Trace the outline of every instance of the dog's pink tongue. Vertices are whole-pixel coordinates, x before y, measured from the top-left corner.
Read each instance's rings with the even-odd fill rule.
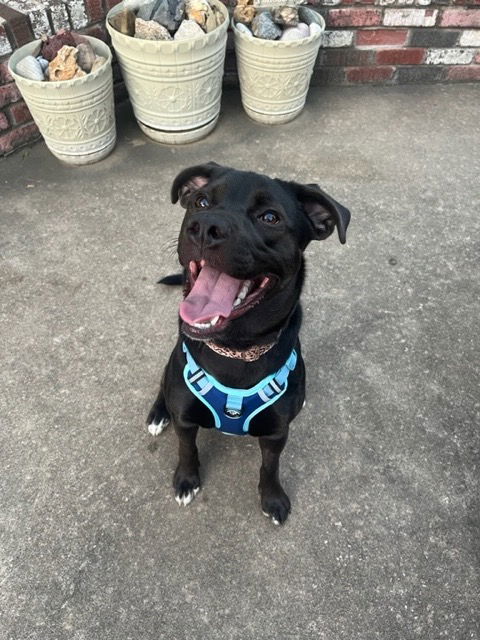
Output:
[[[180,305],[180,317],[189,324],[207,322],[217,316],[228,317],[232,310],[234,302],[242,282],[209,266],[205,265],[201,270],[189,294]]]

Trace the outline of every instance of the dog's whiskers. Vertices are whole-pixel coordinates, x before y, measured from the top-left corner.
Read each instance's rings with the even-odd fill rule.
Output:
[[[173,236],[169,238],[160,246],[160,248],[162,253],[165,253],[170,256],[175,256],[177,251],[177,244],[178,240],[177,236]]]

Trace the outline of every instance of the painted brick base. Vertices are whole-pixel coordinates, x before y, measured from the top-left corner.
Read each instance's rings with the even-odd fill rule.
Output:
[[[309,0],[309,5],[324,16],[327,28],[312,79],[312,84],[387,84],[480,81],[480,0]],[[13,50],[44,33],[51,34],[62,28],[70,28],[109,41],[104,27],[105,15],[120,0],[0,0],[0,155],[7,154],[39,137],[38,129],[31,120],[30,114],[8,72],[6,61]],[[232,34],[229,34],[225,71],[225,84],[238,84]],[[117,102],[126,99],[127,95],[118,66],[114,64],[115,95]],[[235,0],[223,0],[227,6],[235,6]]]

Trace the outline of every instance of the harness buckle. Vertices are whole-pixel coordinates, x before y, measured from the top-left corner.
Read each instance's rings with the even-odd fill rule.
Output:
[[[243,411],[232,408],[225,406],[224,409],[224,414],[228,417],[232,419],[237,419],[241,417],[242,416],[242,412]]]

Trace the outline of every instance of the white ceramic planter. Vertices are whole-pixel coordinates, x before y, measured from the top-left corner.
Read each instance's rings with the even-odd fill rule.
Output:
[[[211,0],[221,11],[224,16],[224,22],[212,32],[190,40],[176,41],[155,41],[139,39],[122,34],[110,26],[109,19],[124,8],[122,2],[107,14],[107,27],[120,64],[137,122],[146,135],[158,142],[176,144],[192,142],[206,136],[215,126],[219,117],[224,62],[229,18],[225,6],[217,0]]]
[[[319,14],[305,7],[300,7],[300,16],[303,22],[316,22],[322,30],[306,38],[293,41],[274,41],[251,37],[237,29],[232,20],[235,42],[235,46],[243,106],[247,114],[254,120],[268,124],[278,124],[287,122],[295,118],[304,107],[311,77],[325,27],[325,22]]]
[[[112,57],[109,46],[95,38],[87,37],[97,55],[105,57],[108,61],[93,72],[81,78],[64,81],[35,81],[24,78],[16,73],[16,64],[27,55],[37,55],[41,41],[30,42],[14,52],[9,61],[9,69],[50,151],[63,162],[74,165],[90,164],[107,156],[115,146],[116,134],[111,63]]]

